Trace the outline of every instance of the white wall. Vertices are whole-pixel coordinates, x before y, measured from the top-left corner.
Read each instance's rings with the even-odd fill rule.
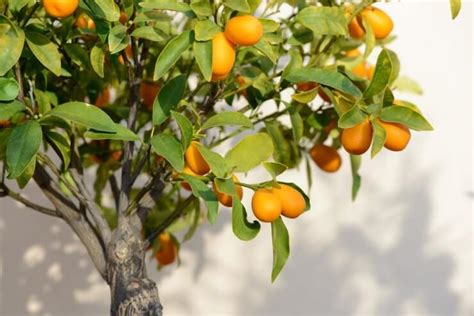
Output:
[[[472,296],[472,200],[474,196],[472,185],[472,4],[465,3],[458,19],[451,22],[448,3],[392,3],[382,5],[395,21],[395,32],[400,38],[390,46],[400,55],[403,73],[421,82],[426,95],[413,98],[433,124],[436,131],[429,133],[414,133],[408,149],[400,153],[382,152],[374,161],[365,156],[362,170],[363,184],[356,203],[350,201],[350,170],[347,156],[340,172],[331,176],[313,168],[315,184],[311,192],[314,209],[297,220],[287,222],[291,238],[292,253],[287,265],[275,284],[270,283],[272,253],[269,227],[264,227],[256,240],[247,243],[237,240],[231,232],[229,210],[223,210],[215,227],[202,226],[192,241],[183,246],[181,267],[167,267],[159,273],[154,270],[154,262],[150,261],[151,276],[158,281],[166,315],[472,315],[474,311]],[[0,315],[103,315],[107,313],[109,294],[90,264],[81,245],[60,221],[35,214],[8,200],[0,199]],[[306,185],[303,177],[295,170],[285,174],[284,179]],[[33,198],[39,194],[31,187],[27,195]],[[244,202],[249,203],[249,191]]]

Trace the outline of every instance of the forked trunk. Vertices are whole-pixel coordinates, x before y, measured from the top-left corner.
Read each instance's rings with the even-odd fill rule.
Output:
[[[125,223],[120,224],[114,235],[108,251],[108,278],[111,291],[111,315],[116,316],[133,315],[162,316],[162,307],[159,298],[157,287],[155,282],[147,277],[145,262],[145,252],[143,248],[143,244],[138,231],[134,231],[133,227],[124,221]]]

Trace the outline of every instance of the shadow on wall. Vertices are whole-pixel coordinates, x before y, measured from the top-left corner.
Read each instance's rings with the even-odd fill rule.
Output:
[[[0,315],[16,316],[31,315],[69,316],[82,315],[102,315],[109,300],[109,289],[93,266],[84,248],[67,225],[61,220],[51,218],[27,209],[8,199],[1,199],[0,225],[0,255],[3,266],[0,295],[3,303],[0,307]],[[42,198],[39,192],[31,187],[28,191],[28,197],[37,201]]]
[[[418,308],[421,315],[460,315],[459,299],[449,286],[454,267],[454,262],[449,255],[430,255],[426,250],[429,240],[428,228],[431,216],[431,207],[430,196],[426,189],[426,183],[430,183],[428,174],[412,175],[408,185],[386,197],[387,203],[407,203],[403,206],[404,212],[400,225],[401,229],[398,240],[389,249],[380,249],[363,231],[352,226],[342,225],[337,232],[338,237],[330,243],[318,248],[310,248],[301,243],[295,246],[294,253],[306,254],[302,256],[294,256],[289,259],[295,262],[289,265],[279,281],[283,284],[277,291],[264,293],[268,294],[263,301],[273,303],[255,306],[253,315],[308,315],[308,311],[313,311],[312,315],[403,315],[407,313],[406,307]],[[367,291],[378,293],[373,302],[367,302]],[[285,275],[297,278],[291,280],[292,288],[286,286]],[[291,295],[292,301],[288,303],[288,294],[296,291],[298,295]],[[244,292],[239,301],[249,301]]]

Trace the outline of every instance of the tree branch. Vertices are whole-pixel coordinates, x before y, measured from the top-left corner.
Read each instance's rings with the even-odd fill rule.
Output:
[[[43,214],[55,217],[60,217],[60,213],[59,215],[56,210],[45,207],[32,202],[27,199],[23,197],[18,193],[13,191],[4,184],[2,184],[2,188],[1,189],[3,195],[4,193],[4,196],[8,196],[13,199],[20,203],[29,208],[37,211]]]

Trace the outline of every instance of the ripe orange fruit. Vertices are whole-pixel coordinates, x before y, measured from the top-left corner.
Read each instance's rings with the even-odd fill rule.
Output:
[[[220,75],[212,74],[212,76],[211,81],[213,82],[222,81],[220,80],[225,80],[229,74],[230,73],[225,73],[227,74]]]
[[[200,142],[194,141],[193,141],[187,149],[185,153],[185,157],[186,163],[193,172],[199,175],[203,175],[209,172],[210,169],[209,166],[199,151],[197,145]]]
[[[219,32],[213,37],[212,42],[212,74],[217,80],[221,80],[225,78],[229,73],[231,71],[235,61],[235,50],[234,46],[225,36],[223,32]]]
[[[95,22],[87,15],[83,13],[76,19],[75,23],[76,27],[80,29],[95,30]]]
[[[318,167],[327,172],[333,172],[337,171],[340,167],[342,163],[341,157],[338,152],[334,148],[321,144],[316,144],[310,151],[310,155],[311,157]]]
[[[119,161],[121,159],[122,155],[122,150],[115,150],[110,153],[110,159],[115,161]]]
[[[184,170],[183,168],[183,173],[188,175],[195,176],[200,176],[194,172],[188,165],[185,165]],[[192,191],[192,189],[188,182],[183,181],[182,183],[181,181],[181,187],[189,191]]]
[[[98,95],[96,99],[95,104],[97,107],[102,108],[109,104],[111,100],[109,88],[105,87],[102,92]]]
[[[11,121],[9,120],[0,120],[0,128],[5,128],[11,126]]]
[[[154,101],[159,91],[160,87],[158,83],[149,81],[143,81],[140,85],[140,96],[143,102],[143,103],[148,110],[151,111],[153,106]]]
[[[367,67],[366,76],[368,80],[371,80],[372,79],[374,74],[375,68],[375,66],[374,65],[370,65]]]
[[[132,47],[133,46],[129,45],[125,48],[125,54],[128,60],[133,60],[133,54]],[[119,57],[118,55],[118,60],[120,64],[124,65],[124,60],[122,54],[120,53]]]
[[[125,12],[123,11],[120,12],[119,22],[124,25],[125,24],[127,23],[128,18]]]
[[[43,6],[48,15],[58,18],[64,18],[69,16],[74,13],[74,12],[77,8],[79,4],[79,0],[43,0]]]
[[[313,82],[299,82],[301,83],[297,83],[297,90],[300,91],[304,92],[309,91],[317,87],[317,83]]]
[[[281,202],[282,208],[282,215],[289,218],[295,218],[302,214],[306,207],[306,203],[304,198],[302,194],[292,187],[288,185],[284,184],[280,184],[280,188],[273,188],[274,193],[279,197]]]
[[[282,211],[282,204],[279,195],[275,194],[274,189],[268,189],[264,188],[262,189],[258,189],[254,194],[252,198],[252,209],[254,214],[257,219],[263,222],[272,222],[276,220],[280,215]]]
[[[352,37],[356,39],[360,39],[361,38],[365,35],[365,31],[361,24],[359,22],[356,16],[350,22],[348,26],[349,32]]]
[[[409,129],[405,126],[403,124],[391,122],[385,122],[379,119],[376,121],[385,129],[386,133],[386,140],[384,146],[386,148],[393,151],[400,151],[406,148],[411,137],[411,133]]]
[[[383,11],[375,7],[370,6],[366,8],[360,13],[360,17],[365,19],[372,29],[374,33],[376,39],[384,39],[389,36],[389,35],[393,29],[393,22],[391,18]]]
[[[218,189],[214,181],[213,185],[213,189],[220,203],[228,207],[232,207],[232,196],[229,195],[221,192]],[[236,189],[239,200],[241,200],[243,196],[243,191],[242,186],[238,185],[235,185]],[[234,175],[232,177],[234,183],[239,182],[238,178]]]
[[[163,265],[167,265],[172,263],[175,261],[177,254],[177,250],[175,245],[173,242],[169,233],[165,232],[166,233],[161,233],[158,238],[159,238],[160,247],[155,256],[159,264],[163,266]]]
[[[350,128],[343,129],[341,137],[341,141],[343,146],[348,153],[355,155],[360,155],[364,153],[369,149],[372,139],[372,133],[373,133],[371,124],[368,118],[360,124]]]
[[[231,18],[227,23],[225,30],[225,35],[229,41],[237,45],[246,46],[250,46],[256,44],[260,40],[263,35],[263,26],[261,22],[255,17],[250,15],[243,15]]]

